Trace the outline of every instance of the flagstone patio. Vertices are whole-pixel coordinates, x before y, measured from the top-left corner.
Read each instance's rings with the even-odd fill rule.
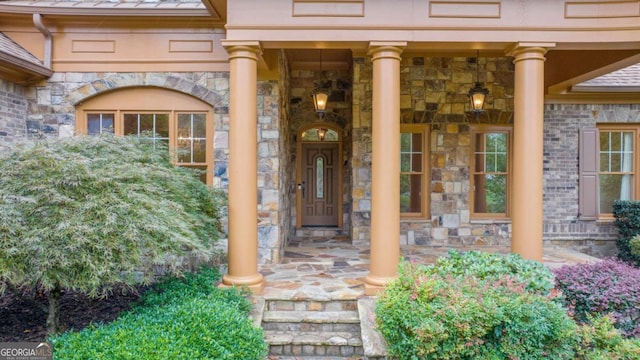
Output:
[[[370,253],[367,246],[353,246],[348,238],[340,237],[330,238],[312,237],[310,238],[295,238],[285,249],[285,254],[280,264],[261,265],[260,272],[265,276],[266,285],[262,295],[265,299],[311,300],[320,300],[356,299],[364,296],[363,278],[368,274]],[[450,248],[462,251],[479,250],[505,254],[511,251],[505,246],[456,247],[413,246],[401,246],[401,257],[409,261],[425,264],[433,263],[439,256],[446,256]],[[544,247],[543,252],[543,263],[553,269],[563,265],[598,261],[599,259],[569,249],[556,247]]]

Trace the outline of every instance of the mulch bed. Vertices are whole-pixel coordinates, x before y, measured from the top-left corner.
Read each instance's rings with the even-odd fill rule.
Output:
[[[132,291],[125,292],[123,288],[115,289],[107,298],[90,298],[80,293],[74,292],[63,292],[60,302],[60,325],[63,331],[71,329],[80,330],[92,323],[106,323],[115,320],[121,312],[130,309],[131,305],[138,300],[141,294],[150,287],[138,287]],[[46,340],[46,313],[7,290],[0,298],[0,342],[7,342],[30,341],[37,342]],[[29,290],[24,290],[22,296],[31,298],[47,307],[46,293]]]

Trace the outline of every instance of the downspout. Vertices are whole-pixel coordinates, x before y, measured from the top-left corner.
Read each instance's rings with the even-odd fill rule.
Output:
[[[42,16],[38,13],[33,13],[33,21],[36,28],[43,34],[45,38],[44,51],[44,60],[43,65],[51,70],[52,62],[52,35],[50,31],[45,27],[42,21]]]

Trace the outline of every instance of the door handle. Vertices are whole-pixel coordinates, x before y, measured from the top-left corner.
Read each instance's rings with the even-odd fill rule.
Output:
[[[305,183],[303,180],[303,182],[297,185],[298,186],[298,190],[301,190],[303,199],[305,196]]]

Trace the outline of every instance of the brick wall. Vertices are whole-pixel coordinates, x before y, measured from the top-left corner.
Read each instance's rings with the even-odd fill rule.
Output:
[[[5,142],[9,142],[16,138],[25,136],[27,131],[26,121],[27,117],[27,95],[28,89],[19,85],[0,79],[0,143]]]
[[[579,131],[585,127],[593,127],[600,123],[640,123],[640,105],[606,105],[590,104],[580,105],[550,104],[545,106],[544,149],[544,239],[546,243],[561,246],[573,247],[583,252],[600,256],[609,256],[615,253],[615,240],[618,232],[611,222],[599,221],[583,221],[578,218],[579,169],[578,165],[579,143]]]

